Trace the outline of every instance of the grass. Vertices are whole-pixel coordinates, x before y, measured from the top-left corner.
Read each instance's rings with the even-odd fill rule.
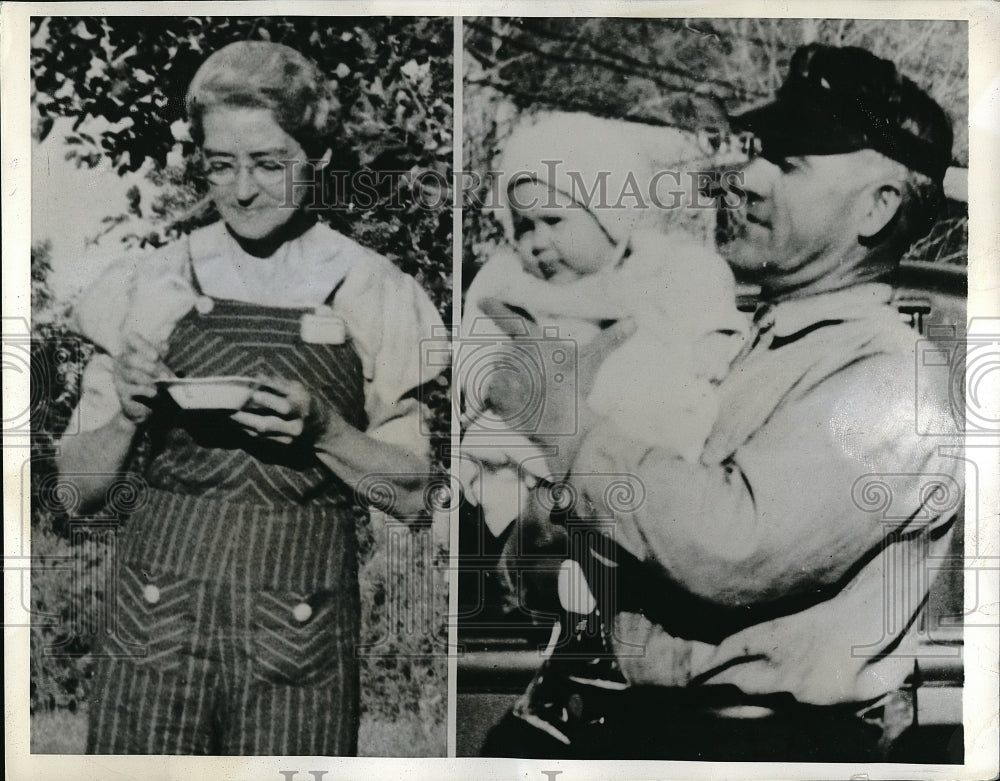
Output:
[[[86,751],[87,721],[86,714],[82,712],[71,712],[65,708],[33,714],[30,721],[30,753],[55,754],[81,754]]]
[[[444,723],[425,724],[416,714],[411,714],[407,717],[394,722],[380,721],[362,718],[359,734],[359,755],[370,757],[444,757],[446,753],[446,728]]]
[[[363,717],[359,733],[359,755],[371,757],[424,757],[445,756],[446,732],[444,723],[425,724],[415,713],[394,722],[389,722]],[[45,754],[81,754],[85,752],[87,727],[87,718],[84,712],[71,712],[65,709],[35,713],[31,718],[30,749],[32,753]]]

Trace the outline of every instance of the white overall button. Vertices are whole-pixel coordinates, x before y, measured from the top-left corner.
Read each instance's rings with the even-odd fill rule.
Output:
[[[161,596],[159,588],[155,585],[149,584],[143,587],[143,596],[146,601],[151,604],[155,604],[159,602]]]
[[[304,602],[302,602],[295,606],[292,612],[294,619],[301,623],[306,621],[312,616],[312,609],[310,605]]]

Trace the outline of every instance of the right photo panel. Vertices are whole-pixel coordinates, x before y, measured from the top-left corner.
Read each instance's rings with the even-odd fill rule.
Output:
[[[965,477],[962,442],[978,419],[965,400],[966,361],[977,336],[966,328],[968,245],[968,24],[944,20],[519,18],[464,17],[464,25],[462,318],[452,377],[461,417],[458,620],[456,751],[459,756],[727,761],[964,763],[962,591]]]

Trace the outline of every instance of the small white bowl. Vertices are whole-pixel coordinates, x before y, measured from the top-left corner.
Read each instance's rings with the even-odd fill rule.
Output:
[[[262,385],[261,381],[247,377],[230,377],[184,378],[165,379],[158,382],[181,408],[191,410],[215,410],[236,411],[241,409],[249,400],[253,392]]]

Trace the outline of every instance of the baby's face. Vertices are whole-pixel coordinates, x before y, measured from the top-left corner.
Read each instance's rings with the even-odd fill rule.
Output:
[[[558,284],[568,283],[606,267],[615,256],[615,245],[596,219],[589,211],[565,194],[551,189],[543,183],[527,180],[511,189],[510,197],[516,247],[524,268],[530,275]]]
[[[742,344],[742,338],[739,334],[729,331],[713,331],[695,339],[692,345],[692,354],[695,378],[700,382],[706,382],[714,386],[720,384],[725,377],[729,374],[730,366],[739,351]]]

